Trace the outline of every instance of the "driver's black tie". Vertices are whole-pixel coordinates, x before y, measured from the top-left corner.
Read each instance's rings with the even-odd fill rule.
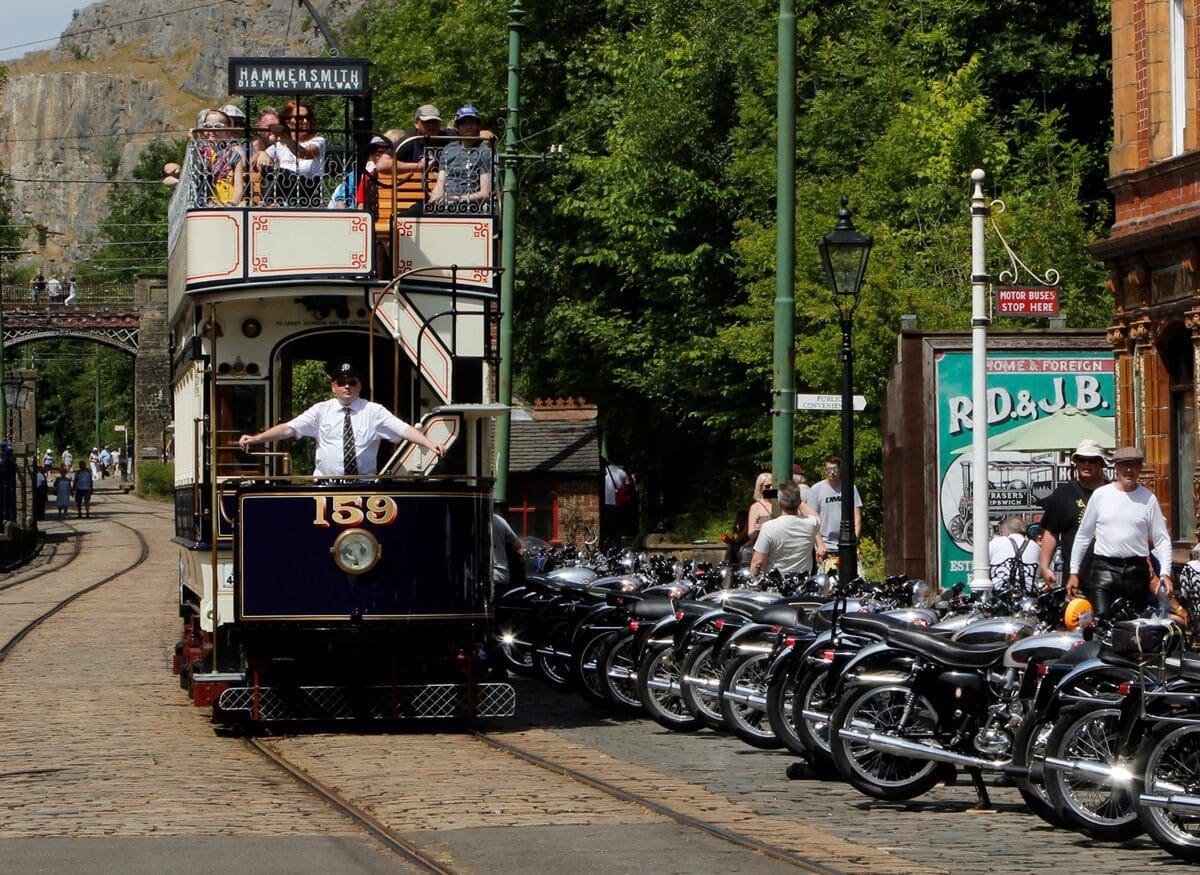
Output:
[[[356,445],[350,417],[352,408],[348,405],[343,408],[345,415],[343,430],[343,447],[344,473],[350,475],[358,473]]]

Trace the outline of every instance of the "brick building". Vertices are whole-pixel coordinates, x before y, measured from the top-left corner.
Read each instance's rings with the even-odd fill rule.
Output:
[[[552,543],[573,543],[578,546],[599,532],[602,494],[597,408],[581,399],[537,400],[532,408],[515,408],[510,441],[507,518],[518,536],[535,536]]]
[[[1112,0],[1114,129],[1108,184],[1116,202],[1110,237],[1089,247],[1108,269],[1107,286],[1115,301],[1115,319],[1107,334],[1116,355],[1117,443],[1143,446],[1148,459],[1143,481],[1155,491],[1166,513],[1178,556],[1195,540],[1200,476],[1197,466],[1196,346],[1200,333],[1200,121],[1197,115],[1197,82],[1200,77],[1200,4],[1194,0]]]

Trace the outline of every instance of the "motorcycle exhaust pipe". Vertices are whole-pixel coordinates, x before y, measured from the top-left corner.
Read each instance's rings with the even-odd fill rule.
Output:
[[[1067,772],[1077,777],[1085,778],[1100,784],[1109,785],[1127,785],[1131,783],[1133,777],[1127,768],[1094,761],[1068,760],[1054,757],[1045,757],[1044,762],[1044,769],[1054,769]]]
[[[766,697],[760,694],[741,692],[737,690],[727,690],[722,694],[724,699],[728,701],[744,705],[749,705],[759,710],[765,710],[767,704]]]
[[[958,753],[914,742],[894,736],[877,733],[867,733],[843,727],[837,732],[841,737],[860,742],[875,750],[891,754],[913,758],[919,758],[966,768],[975,768],[991,771],[1005,771],[1011,764],[1011,760],[990,760]]]
[[[1178,814],[1195,816],[1200,813],[1200,796],[1180,794],[1174,794],[1167,796],[1143,793],[1139,798],[1141,803],[1150,807],[1165,808],[1174,813]]]
[[[685,682],[701,690],[715,692],[719,690],[720,686],[720,679],[718,679],[686,675],[681,679]]]

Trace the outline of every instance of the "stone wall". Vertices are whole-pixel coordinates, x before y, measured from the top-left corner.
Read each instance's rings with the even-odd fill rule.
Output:
[[[135,289],[135,301],[140,311],[139,334],[139,349],[134,366],[134,421],[131,439],[131,459],[135,479],[137,466],[141,461],[159,459],[163,451],[165,426],[173,419],[170,380],[169,335],[167,321],[167,282],[164,276],[140,276]]]

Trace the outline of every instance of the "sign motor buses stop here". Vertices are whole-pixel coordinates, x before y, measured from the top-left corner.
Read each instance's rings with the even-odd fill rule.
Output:
[[[995,292],[996,296],[996,315],[1035,317],[1047,317],[1059,315],[1058,291],[1057,287],[997,287]]]

